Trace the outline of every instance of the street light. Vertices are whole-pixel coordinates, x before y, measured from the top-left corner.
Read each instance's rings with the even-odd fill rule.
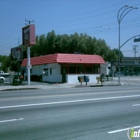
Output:
[[[119,45],[118,49],[119,47],[119,54],[118,58],[119,56],[118,60],[119,58],[118,63],[119,67],[118,78],[118,85],[120,85],[120,47],[121,49],[120,40],[120,25],[124,17],[131,11],[135,9],[139,9],[137,7],[129,6],[130,5],[126,5],[122,7],[121,7],[118,12],[117,14],[117,18],[119,26],[119,40],[118,41]]]

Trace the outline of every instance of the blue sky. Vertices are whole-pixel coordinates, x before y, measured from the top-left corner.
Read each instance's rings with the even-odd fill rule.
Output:
[[[72,34],[76,32],[79,33],[85,33],[93,37],[100,38],[105,40],[107,44],[111,49],[118,48],[118,30],[117,13],[119,9],[123,6],[127,4],[132,6],[136,6],[139,8],[138,10],[134,10],[127,14],[123,20],[121,24],[121,43],[122,45],[125,41],[133,36],[140,34],[140,0],[79,0],[0,0],[0,55],[9,55],[10,49],[17,46],[19,41],[21,45],[22,41],[22,29],[25,25],[25,19],[29,20],[33,20],[36,27],[36,35],[46,34],[53,30],[58,34]],[[134,56],[133,45],[139,45],[138,50],[137,56],[140,56],[140,42],[135,43],[131,40],[121,48],[121,50],[125,56]]]

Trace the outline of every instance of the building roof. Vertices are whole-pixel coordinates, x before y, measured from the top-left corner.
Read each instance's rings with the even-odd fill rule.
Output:
[[[104,64],[105,62],[102,57],[98,55],[94,55],[80,54],[69,54],[55,53],[57,54],[43,55],[45,56],[34,57],[30,58],[30,62],[32,66],[35,65],[49,64],[52,63],[75,63],[80,64],[78,63],[83,64]],[[21,66],[27,66],[27,59],[24,59],[22,62]]]
[[[127,61],[131,60],[133,61],[136,60],[140,60],[140,57],[122,57],[122,60],[126,60],[124,61],[129,60]]]

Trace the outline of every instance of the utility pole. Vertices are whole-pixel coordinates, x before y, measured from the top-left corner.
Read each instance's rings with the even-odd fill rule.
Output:
[[[21,61],[17,59],[18,65],[18,77],[20,74],[19,75],[20,67],[19,61]],[[20,43],[19,39],[18,37],[18,48]]]
[[[20,45],[20,41],[18,37],[18,47]]]
[[[29,23],[27,24],[32,24],[30,23],[35,21],[34,20],[30,21],[32,20],[29,20],[25,19],[25,21]],[[27,25],[26,23],[24,24]]]
[[[28,85],[30,85],[30,71],[31,67],[30,60],[30,47],[32,46],[27,46],[27,63],[28,77]],[[33,21],[29,20],[27,20],[25,19],[26,22],[28,22],[29,26],[31,22],[34,22],[34,19]],[[26,26],[26,23],[25,24]]]
[[[118,12],[117,14],[118,26],[119,24],[118,28],[119,26],[118,31],[118,36],[119,34],[118,39],[118,44],[119,54],[118,58],[119,56],[118,61],[118,69],[119,67],[118,76],[118,85],[122,84],[120,82],[120,70],[121,72],[120,65],[120,50],[122,46],[121,43],[121,23],[125,16],[130,12],[135,9],[139,9],[137,7],[129,6],[130,5],[126,5],[122,7],[121,7]]]
[[[137,49],[137,47],[140,47],[137,45],[133,45],[134,57],[136,57],[136,53],[138,52]]]

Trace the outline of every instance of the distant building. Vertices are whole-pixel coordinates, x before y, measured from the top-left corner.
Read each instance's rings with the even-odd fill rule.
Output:
[[[136,75],[140,74],[140,57],[124,57],[123,56],[122,61],[120,64],[120,70],[122,74],[129,75]],[[117,67],[117,72],[118,70],[118,65]]]
[[[31,72],[31,80],[33,79],[33,75],[35,77],[40,77],[42,81],[47,82],[58,82],[77,83],[78,81],[78,76],[84,75],[89,76],[90,82],[96,82],[96,77],[100,75],[102,72],[101,68],[101,64],[105,64],[105,62],[101,56],[97,55],[76,54],[69,54],[55,53],[57,54],[52,54],[43,56],[35,57],[31,58],[31,67],[32,65]],[[27,59],[24,59],[21,65],[22,69],[22,74],[27,75],[27,68],[26,70],[27,63]]]

